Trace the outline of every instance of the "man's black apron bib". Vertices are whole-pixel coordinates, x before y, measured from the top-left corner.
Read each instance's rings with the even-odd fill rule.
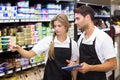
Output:
[[[79,50],[80,52],[80,59],[79,57],[80,63],[85,62],[88,64],[94,65],[97,64],[101,64],[101,63],[97,55],[95,48],[95,45],[96,37],[94,41],[93,40],[93,45],[89,45],[85,44],[82,43],[83,39],[81,41]],[[99,72],[92,71],[88,72],[84,74],[83,74],[79,72],[77,76],[77,80],[107,80],[106,77],[106,76],[105,72]]]
[[[67,61],[66,63],[67,58],[69,61],[71,58],[71,39],[70,42],[70,46],[69,44],[70,48],[65,48],[55,47],[54,49],[54,53],[55,57],[54,60],[49,60],[48,58],[45,68],[44,79],[42,80],[72,80],[71,74],[72,73],[61,69],[61,67],[67,66]]]

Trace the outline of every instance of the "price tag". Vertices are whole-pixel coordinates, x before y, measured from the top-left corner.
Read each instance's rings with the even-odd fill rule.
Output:
[[[21,71],[21,68],[17,68],[16,71]]]
[[[0,53],[4,51],[2,50],[0,50]]]
[[[41,65],[41,63],[37,63],[37,65]]]
[[[28,65],[27,68],[31,68],[31,65]]]
[[[26,18],[26,22],[29,22],[31,20],[27,19]]]
[[[37,64],[32,64],[32,67],[35,67],[36,65]]]
[[[16,19],[15,22],[19,22],[20,21]]]
[[[21,19],[21,22],[25,22],[25,19]]]
[[[7,51],[11,51],[9,48]]]
[[[13,73],[13,70],[10,70],[10,72],[9,70],[7,74],[9,74]]]
[[[27,69],[27,66],[23,66],[25,67],[22,67],[22,71],[23,70]]]
[[[0,23],[3,23],[5,21],[1,20],[0,19]]]
[[[0,77],[5,75],[5,73],[0,73]]]
[[[10,22],[14,22],[14,20],[10,20]]]
[[[45,64],[45,61],[42,61],[42,64]]]
[[[31,22],[34,22],[36,20],[34,19],[30,19]]]
[[[22,48],[26,48],[26,46],[22,46]]]
[[[28,45],[28,47],[33,47],[33,45]]]
[[[4,22],[11,22],[8,20],[4,20]]]

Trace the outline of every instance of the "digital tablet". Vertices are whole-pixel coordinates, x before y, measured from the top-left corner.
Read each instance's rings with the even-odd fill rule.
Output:
[[[81,65],[79,64],[77,64],[75,65],[63,67],[61,68],[67,71],[71,71],[75,68],[81,67]]]

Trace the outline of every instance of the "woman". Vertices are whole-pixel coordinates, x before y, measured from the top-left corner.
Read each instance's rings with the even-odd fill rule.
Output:
[[[13,51],[17,51],[23,56],[27,58],[30,58],[36,55],[37,54],[39,54],[43,52],[43,50],[46,54],[46,59],[45,57],[46,64],[45,68],[44,79],[42,80],[72,80],[71,72],[66,71],[61,69],[61,67],[67,66],[68,65],[66,61],[66,60],[70,60],[75,61],[78,59],[79,55],[78,46],[77,48],[77,43],[73,40],[68,37],[67,34],[69,26],[69,22],[67,16],[64,14],[60,14],[56,16],[55,16],[51,22],[51,24],[54,29],[54,35],[52,36],[46,37],[38,42],[30,51],[27,51],[21,48],[20,46],[16,45],[11,45],[11,50]]]

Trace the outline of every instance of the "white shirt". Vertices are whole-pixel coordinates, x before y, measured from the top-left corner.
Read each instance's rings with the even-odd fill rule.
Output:
[[[103,63],[108,59],[115,57],[116,57],[116,54],[114,49],[113,42],[110,36],[106,33],[96,27],[95,28],[91,36],[86,40],[85,37],[85,32],[82,33],[81,36],[78,41],[78,45],[80,48],[80,43],[82,39],[83,37],[83,39],[82,43],[86,44],[90,45],[88,44],[93,44],[93,42],[95,39],[96,37],[95,45],[95,49],[98,57],[101,62],[102,63]]]
[[[52,36],[48,36],[44,38],[37,43],[32,49],[37,55],[38,55],[43,52],[45,52],[45,63],[47,61],[48,57],[49,46],[52,40]],[[79,50],[77,44],[74,40],[71,39],[72,41],[72,47],[71,45],[72,51],[71,60],[74,61],[76,61],[79,57]],[[69,48],[70,38],[67,36],[67,39],[63,42],[58,41],[57,37],[55,37],[54,42],[54,44],[55,42],[54,47],[56,47]]]

